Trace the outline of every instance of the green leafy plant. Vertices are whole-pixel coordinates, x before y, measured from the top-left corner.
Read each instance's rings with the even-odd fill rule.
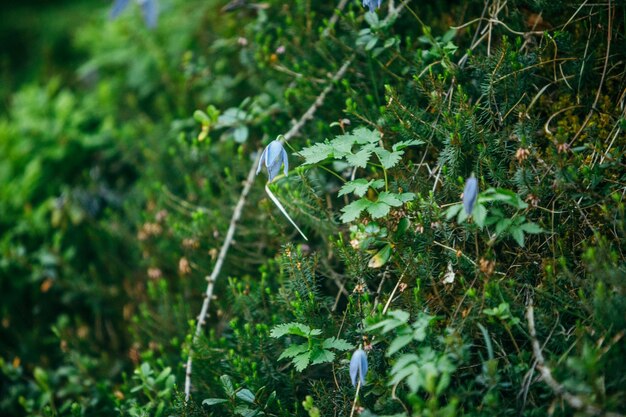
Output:
[[[265,390],[265,386],[261,388],[255,393],[246,388],[235,389],[231,379],[228,375],[222,375],[220,379],[224,393],[227,398],[207,398],[202,401],[202,405],[212,406],[224,404],[233,415],[239,415],[245,417],[263,416],[268,415],[268,411],[276,399],[276,392],[272,391],[263,402],[260,400]]]
[[[333,139],[316,144],[300,151],[300,155],[305,158],[304,166],[318,164],[331,158],[342,162],[355,170],[370,165],[383,171],[384,179],[373,179],[369,180],[361,178],[345,182],[338,195],[353,194],[360,198],[342,208],[341,220],[345,223],[355,220],[366,210],[373,219],[385,217],[392,207],[398,207],[415,198],[415,194],[408,192],[390,192],[387,171],[397,165],[401,159],[406,147],[422,144],[422,141],[415,139],[395,143],[390,151],[384,148],[381,142],[381,137],[379,132],[365,128],[357,128],[352,133],[337,136]],[[365,196],[371,188],[377,195],[376,200],[370,200]],[[372,155],[376,156],[377,162],[370,162]]]
[[[483,192],[479,193],[477,201],[472,214],[472,218],[477,226],[482,229],[486,226],[494,226],[495,235],[497,238],[507,236],[512,237],[522,248],[524,245],[525,234],[538,234],[544,231],[538,224],[528,220],[521,212],[528,208],[528,204],[523,201],[515,192],[509,190],[498,188],[489,188]],[[463,204],[459,203],[448,208],[446,212],[446,219],[449,220],[456,216],[457,223],[461,224],[467,220],[468,216],[463,208]],[[509,218],[501,208],[491,206],[489,203],[498,203],[500,202],[517,210]]]
[[[315,337],[323,334],[320,329],[313,329],[306,325],[299,323],[294,322],[275,326],[270,332],[270,336],[276,338],[280,338],[287,335],[299,336],[307,339],[307,342],[299,344],[292,344],[280,354],[279,360],[289,358],[297,371],[301,372],[309,366],[324,363],[333,362],[337,354],[333,351],[346,351],[354,349],[353,345],[342,339],[333,337],[327,338],[323,338]]]

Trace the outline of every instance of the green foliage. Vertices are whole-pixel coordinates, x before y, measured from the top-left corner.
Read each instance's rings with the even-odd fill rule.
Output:
[[[280,338],[286,335],[295,335],[303,337],[307,339],[307,343],[297,344],[292,344],[280,354],[278,360],[289,358],[297,371],[301,372],[310,365],[333,362],[337,354],[332,350],[343,351],[352,350],[355,346],[343,340],[333,337],[322,339],[314,337],[322,334],[321,329],[312,329],[308,326],[303,324],[294,322],[275,326],[270,332],[270,336],[274,338]]]
[[[363,416],[556,416],[625,414],[624,279],[626,272],[624,89],[624,5],[617,2],[571,7],[563,1],[471,2],[384,2],[376,13],[365,12],[360,2],[277,2],[224,4],[209,0],[163,0],[158,28],[146,30],[138,6],[111,23],[103,4],[66,1],[52,6],[28,5],[0,14],[0,37],[9,52],[1,52],[0,181],[0,415],[56,416],[165,415],[318,416],[359,414]],[[270,187],[310,239],[305,245],[285,223],[257,179],[244,201],[239,197],[258,150],[280,134],[288,136],[292,171]],[[349,354],[357,345],[367,352],[369,373],[357,396],[349,376]],[[469,218],[459,202],[464,180],[474,172],[481,192]],[[192,337],[210,274],[220,266],[200,338]],[[538,344],[558,389],[539,372],[533,344]],[[227,254],[220,256],[235,209],[241,210]],[[530,301],[534,304],[536,342],[525,318]],[[185,398],[186,361],[192,353],[190,399]],[[36,26],[45,40],[29,43]]]
[[[523,247],[525,234],[535,234],[542,233],[543,229],[535,223],[526,220],[526,216],[520,214],[520,211],[528,208],[528,204],[523,201],[517,194],[509,190],[490,188],[479,194],[477,202],[472,213],[472,217],[475,222],[481,229],[487,226],[495,225],[495,235],[497,238],[503,236],[510,236],[517,242],[519,246]],[[463,209],[463,203],[452,205],[446,212],[446,220],[449,220],[456,216],[459,224],[464,222],[468,219],[468,215]],[[496,207],[487,208],[486,203],[501,202],[517,210],[510,218],[500,209]]]

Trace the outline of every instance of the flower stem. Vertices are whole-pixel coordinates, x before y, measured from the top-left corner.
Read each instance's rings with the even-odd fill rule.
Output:
[[[306,236],[295,223],[288,214],[282,205],[269,188],[269,181],[265,186],[265,190],[269,197],[280,210],[282,213],[290,222],[296,229],[305,240],[308,241],[308,239]]]

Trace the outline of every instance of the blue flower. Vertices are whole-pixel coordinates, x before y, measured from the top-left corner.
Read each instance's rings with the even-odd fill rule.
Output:
[[[258,175],[264,165],[268,172],[269,182],[271,182],[278,174],[282,165],[284,165],[284,174],[287,175],[289,166],[287,154],[280,140],[277,139],[273,141],[263,150],[257,170],[256,174]]]
[[[363,0],[363,4],[362,2],[363,7],[367,6],[370,10],[370,12],[374,12],[375,10],[381,6],[382,0]]]
[[[156,26],[158,17],[158,7],[157,0],[136,0],[141,7],[144,20],[148,28],[153,28]],[[130,1],[131,0],[115,0],[110,12],[110,18],[113,19],[117,18],[127,7]]]
[[[350,363],[350,375],[353,386],[356,386],[357,382],[357,373],[360,379],[361,385],[365,385],[365,377],[367,373],[368,367],[368,363],[366,354],[363,350],[359,348],[353,354]]]
[[[464,190],[463,195],[463,203],[465,211],[468,216],[472,214],[477,199],[478,191],[478,183],[476,179],[473,174],[467,179]]]

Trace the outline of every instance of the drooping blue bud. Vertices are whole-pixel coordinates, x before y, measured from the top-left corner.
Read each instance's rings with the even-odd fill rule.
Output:
[[[365,377],[367,373],[368,369],[368,363],[366,354],[363,350],[359,348],[353,354],[350,363],[350,375],[353,386],[357,386],[357,374],[361,382],[361,386],[365,384]]]
[[[258,175],[264,165],[267,168],[269,181],[270,182],[277,176],[280,171],[280,167],[284,165],[284,174],[287,175],[289,166],[287,154],[280,140],[277,139],[273,141],[263,150],[257,170],[256,174]]]
[[[478,182],[473,173],[467,180],[465,186],[463,194],[463,203],[465,211],[468,216],[472,214],[477,199],[478,191]]]
[[[369,7],[370,11],[371,12],[375,12],[375,10],[381,6],[382,0],[363,0],[363,4],[362,2],[363,7]]]

